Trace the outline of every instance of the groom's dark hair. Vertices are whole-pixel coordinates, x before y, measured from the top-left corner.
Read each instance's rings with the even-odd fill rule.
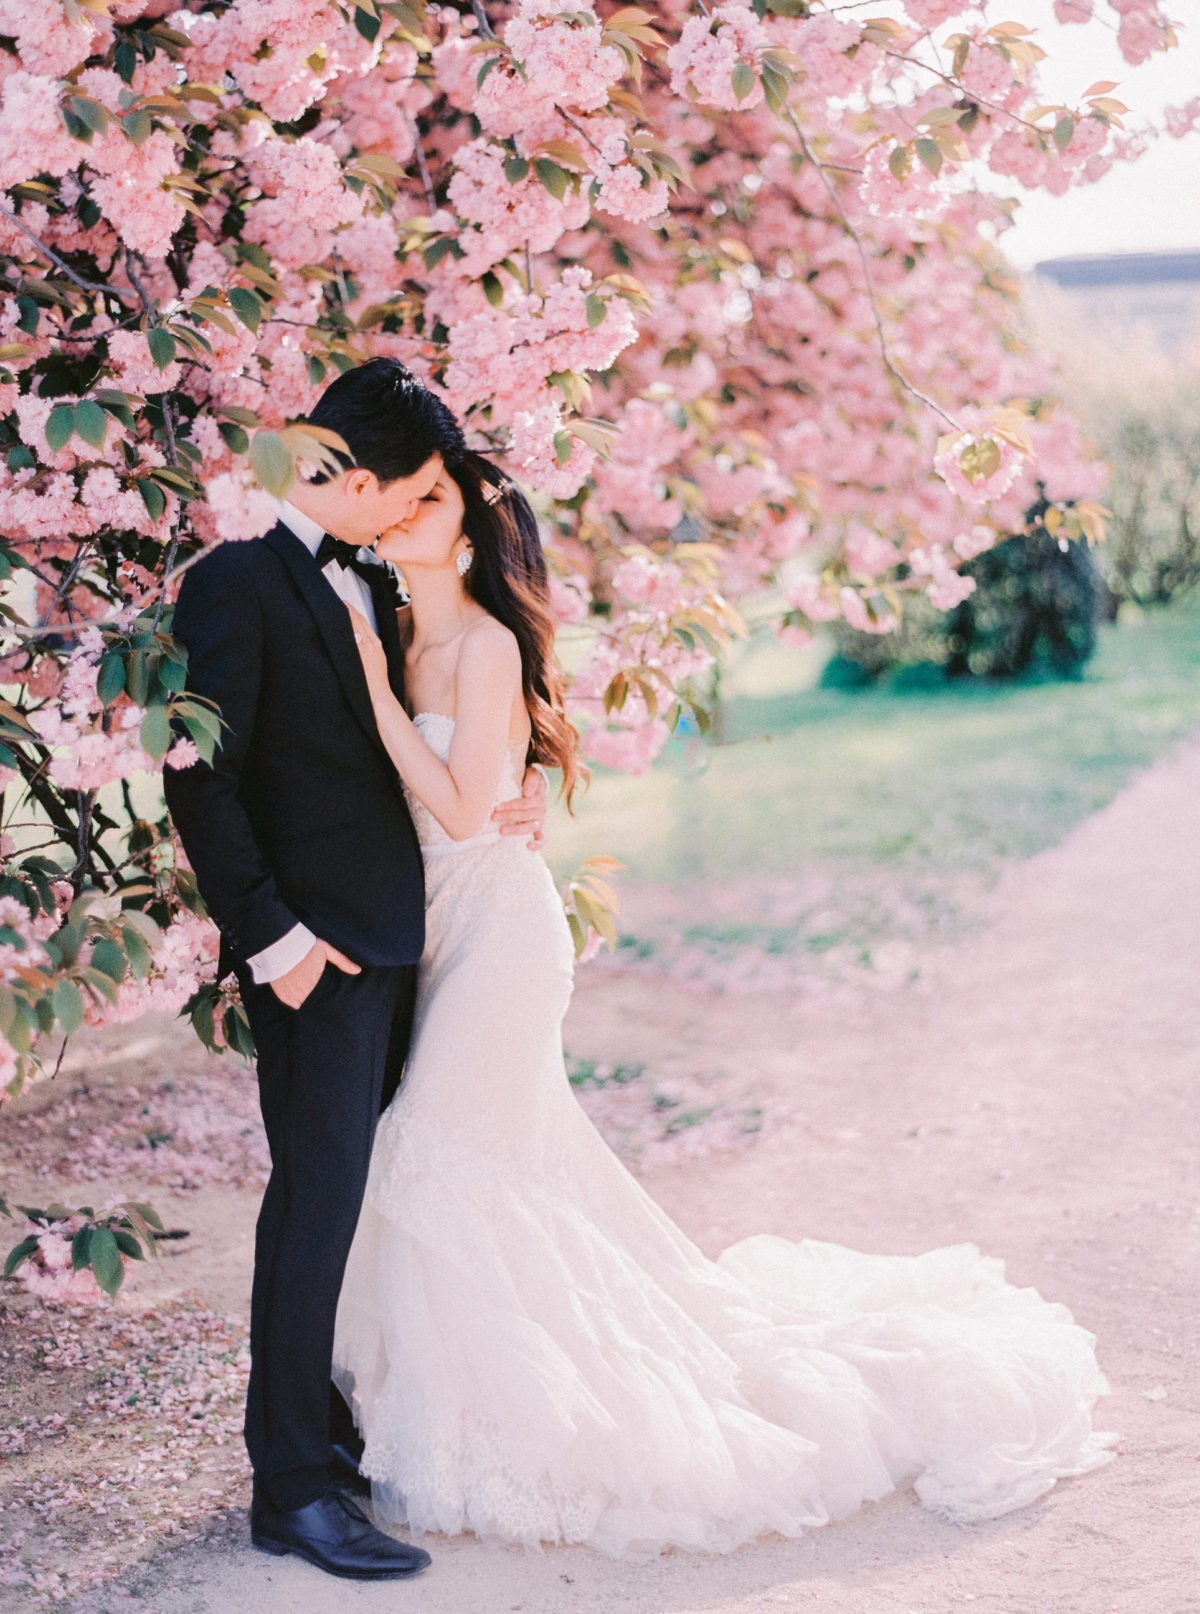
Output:
[[[380,357],[342,373],[328,386],[307,418],[310,423],[339,433],[353,458],[338,454],[344,466],[356,465],[372,472],[382,486],[415,473],[438,452],[450,467],[458,464],[465,448],[462,430],[450,409],[397,359]]]

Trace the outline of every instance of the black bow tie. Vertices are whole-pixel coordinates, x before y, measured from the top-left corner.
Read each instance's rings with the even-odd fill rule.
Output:
[[[315,554],[316,563],[322,569],[332,561],[345,568],[352,569],[367,581],[380,579],[385,570],[380,563],[360,559],[358,547],[337,539],[327,532],[322,537]]]

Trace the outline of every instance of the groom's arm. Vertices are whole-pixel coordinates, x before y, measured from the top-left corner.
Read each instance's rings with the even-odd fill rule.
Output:
[[[253,961],[296,931],[299,922],[278,894],[273,876],[255,840],[250,821],[238,797],[239,782],[253,733],[262,673],[263,629],[260,599],[247,569],[248,554],[233,544],[218,547],[183,578],[172,629],[188,650],[188,691],[216,703],[225,727],[211,767],[200,760],[187,769],[164,769],[165,797],[210,913],[237,956]],[[256,967],[255,978],[270,979]]]

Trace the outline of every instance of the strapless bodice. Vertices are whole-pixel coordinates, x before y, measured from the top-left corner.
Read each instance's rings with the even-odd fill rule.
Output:
[[[417,832],[423,856],[444,855],[502,840],[498,827],[490,822],[477,835],[457,841],[450,837],[432,814],[405,785],[404,792]],[[413,723],[424,740],[441,760],[448,761],[456,719],[445,714],[433,712],[421,712],[413,715]],[[521,766],[526,748],[523,742],[510,742],[494,805],[513,799],[520,794]]]

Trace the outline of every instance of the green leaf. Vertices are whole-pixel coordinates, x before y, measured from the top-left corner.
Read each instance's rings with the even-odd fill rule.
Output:
[[[1055,145],[1060,152],[1064,151],[1070,144],[1076,127],[1075,120],[1070,114],[1064,114],[1056,122],[1052,132],[1052,137]]]
[[[147,479],[140,479],[135,484],[141,496],[152,521],[157,522],[162,516],[166,507],[166,498],[161,488],[154,482]]]
[[[25,335],[36,336],[38,331],[40,312],[37,302],[34,298],[26,294],[17,298],[17,305],[19,312],[18,327]]]
[[[150,665],[148,656],[141,650],[135,650],[129,654],[125,681],[131,700],[138,706],[147,706],[150,686]]]
[[[889,155],[889,168],[894,178],[898,181],[903,182],[911,171],[912,165],[912,149],[906,144],[898,144],[893,147]]]
[[[147,337],[150,353],[156,368],[162,373],[177,357],[177,344],[171,332],[161,325],[151,326],[147,333]]]
[[[255,1044],[248,1020],[241,1005],[230,1005],[223,1018],[222,1025],[227,1045],[234,1052],[246,1060],[253,1058],[255,1051]]]
[[[74,430],[87,443],[98,450],[103,450],[107,434],[108,416],[102,407],[92,399],[83,399],[74,406]]]
[[[111,1230],[121,1253],[131,1259],[144,1261],[145,1257],[141,1243],[135,1235],[120,1228]]]
[[[58,452],[65,448],[73,435],[75,427],[75,408],[68,404],[59,404],[52,409],[46,423],[45,433],[48,446],[52,452]]]
[[[74,115],[92,132],[103,136],[107,133],[111,120],[109,113],[100,103],[84,96],[71,96],[69,100],[69,106]]]
[[[257,334],[263,313],[263,304],[257,294],[247,288],[231,287],[228,292],[230,304],[241,323],[253,333]]]
[[[436,266],[451,248],[452,243],[450,236],[442,236],[425,248],[422,255],[424,263],[427,269],[431,269]]]
[[[150,757],[157,762],[164,758],[170,746],[171,736],[170,724],[166,706],[152,706],[146,712],[141,724],[139,735],[141,745]]]
[[[135,146],[142,146],[153,132],[153,121],[149,112],[142,109],[124,115],[120,122],[125,133]]]
[[[132,84],[138,61],[137,51],[129,39],[123,37],[117,45],[115,53],[114,65],[116,71],[126,84]]]
[[[102,1290],[115,1300],[124,1278],[124,1265],[117,1241],[112,1231],[107,1228],[96,1228],[93,1233],[90,1249],[90,1265]]]
[[[587,324],[589,329],[594,329],[604,321],[607,312],[605,300],[594,293],[588,293],[586,300],[586,305]]]
[[[510,184],[516,184],[522,182],[529,174],[529,164],[527,160],[519,156],[511,156],[504,162],[504,174]]]
[[[747,99],[752,93],[757,83],[757,77],[752,67],[744,62],[739,62],[734,67],[731,74],[731,86],[736,99],[739,103]]]
[[[494,272],[489,270],[482,275],[481,283],[488,301],[494,307],[502,307],[503,297],[503,287],[499,278]]]
[[[164,655],[159,663],[157,670],[159,683],[169,694],[176,695],[182,693],[186,685],[187,668],[186,663],[178,661]]]
[[[326,366],[317,356],[309,354],[307,358],[307,369],[308,379],[311,385],[319,385],[325,380],[327,372]]]
[[[64,1033],[69,1036],[80,1030],[83,1025],[85,1016],[85,1007],[82,995],[75,983],[69,979],[63,978],[58,981],[51,995],[55,1014]]]
[[[562,200],[565,196],[572,177],[565,168],[545,157],[537,157],[533,165],[538,179],[546,190],[558,200]]]
[[[142,1202],[129,1202],[129,1207],[138,1213],[149,1226],[159,1231],[163,1231],[164,1225],[159,1215],[149,1204]]]
[[[107,977],[110,981],[118,983],[122,981],[126,972],[126,958],[121,948],[108,937],[100,936],[93,943],[91,962],[91,968]]]
[[[7,457],[7,465],[10,472],[14,472],[35,467],[37,463],[36,458],[32,451],[27,445],[20,443],[9,450]]]
[[[943,160],[942,151],[935,140],[924,135],[915,141],[915,151],[917,156],[929,172],[935,176],[939,175]]]
[[[104,654],[99,663],[97,674],[97,692],[104,706],[111,705],[124,691],[126,678],[124,659],[119,651],[110,650]]]
[[[250,455],[251,468],[260,484],[269,492],[281,497],[286,494],[292,483],[294,472],[292,456],[277,432],[261,429],[256,435],[251,446]]]
[[[565,466],[569,461],[572,453],[573,441],[570,433],[564,430],[559,430],[554,434],[553,443],[557,463],[560,468]]]
[[[122,926],[122,938],[133,974],[139,980],[144,980],[150,971],[152,960],[151,950],[143,936],[132,926]]]
[[[241,455],[248,452],[250,445],[250,438],[244,428],[232,422],[222,420],[218,427],[220,433],[227,446],[233,453]]]
[[[5,1262],[3,1273],[4,1277],[10,1277],[24,1261],[38,1249],[38,1241],[36,1236],[30,1235],[26,1237],[11,1250]]]
[[[90,1265],[90,1246],[94,1229],[86,1226],[78,1230],[72,1241],[72,1270],[78,1271]]]
[[[193,1029],[205,1047],[216,1052],[214,1011],[217,998],[217,992],[215,986],[209,985],[201,988],[196,992],[180,1012],[182,1016],[186,1016],[190,1019]]]
[[[381,26],[381,17],[372,15],[359,6],[355,10],[354,22],[358,32],[370,43],[374,43],[379,33]]]

